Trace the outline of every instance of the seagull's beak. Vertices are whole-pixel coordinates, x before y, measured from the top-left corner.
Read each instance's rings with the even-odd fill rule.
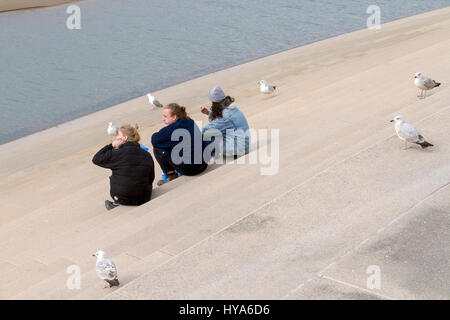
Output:
[[[391,120],[390,121],[390,122],[394,122],[394,119],[393,119]]]
[[[91,255],[95,257],[95,254]]]

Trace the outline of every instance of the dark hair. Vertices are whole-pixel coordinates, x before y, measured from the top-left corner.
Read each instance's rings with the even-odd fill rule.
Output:
[[[212,102],[211,113],[211,120],[213,120],[222,116],[223,109],[227,108],[227,107],[235,101],[235,99],[229,96],[226,97],[226,98],[219,102]]]
[[[176,115],[177,117],[177,119],[182,119],[184,118],[190,120],[192,119],[187,115],[186,108],[183,106],[181,106],[176,103],[170,103],[163,108],[165,109],[169,109],[172,116]]]

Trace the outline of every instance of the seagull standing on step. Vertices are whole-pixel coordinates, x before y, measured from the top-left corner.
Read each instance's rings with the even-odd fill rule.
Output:
[[[156,107],[161,108],[163,108],[163,105],[150,93],[148,93],[147,96],[150,103],[151,104]]]
[[[426,92],[431,89],[432,89],[441,85],[441,83],[439,83],[432,79],[424,76],[419,72],[417,72],[414,78],[415,78],[414,82],[415,86],[419,88],[420,92],[418,95],[419,98],[425,98],[426,96]]]
[[[101,250],[92,255],[97,257],[96,268],[96,272],[99,278],[100,278],[108,283],[110,288],[114,286],[119,286],[118,276],[116,267],[113,261],[106,256],[105,252]],[[109,287],[105,285],[105,289]]]
[[[108,125],[107,131],[108,135],[113,136],[117,136],[119,128],[116,126],[112,124],[114,123],[110,122],[109,123],[109,127]]]
[[[268,94],[272,94],[276,90],[276,86],[274,86],[267,84],[265,80],[261,80],[259,83],[260,85],[260,89],[261,93]]]
[[[395,122],[395,130],[398,136],[401,140],[405,141],[405,145],[404,149],[407,149],[407,143],[414,143],[420,145],[424,149],[434,145],[424,140],[424,138],[418,131],[415,127],[409,124],[404,121],[403,117],[398,115],[393,119],[389,122]]]

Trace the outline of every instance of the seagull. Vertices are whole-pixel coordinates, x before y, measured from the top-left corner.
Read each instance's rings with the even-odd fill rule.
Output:
[[[269,94],[273,93],[276,89],[276,86],[268,85],[265,80],[262,80],[259,82],[260,86],[260,90],[262,93]]]
[[[404,121],[403,117],[398,115],[393,119],[389,122],[395,122],[395,130],[398,136],[401,140],[405,141],[405,145],[404,149],[407,149],[407,143],[414,143],[420,145],[424,149],[433,145],[425,140],[423,136],[419,134],[418,130],[413,126],[409,124]]]
[[[147,96],[150,103],[151,104],[156,107],[162,108],[164,106],[150,93],[148,93]]]
[[[109,127],[108,125],[107,131],[108,135],[112,136],[116,136],[118,133],[119,128],[116,126],[112,124],[114,123],[110,122],[109,123]]]
[[[429,78],[424,76],[419,72],[417,72],[414,78],[415,78],[414,82],[415,86],[419,88],[420,92],[417,97],[424,98],[425,98],[427,90],[428,90],[432,89],[441,85],[441,83],[439,83]]]
[[[108,283],[110,288],[114,286],[119,286],[118,276],[116,267],[113,261],[106,256],[105,252],[101,250],[92,255],[97,257],[96,268],[96,272],[99,278],[100,278]],[[107,288],[106,284],[104,288]]]

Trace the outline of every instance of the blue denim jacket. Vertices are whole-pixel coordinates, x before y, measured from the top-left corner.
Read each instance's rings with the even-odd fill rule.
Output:
[[[250,142],[250,135],[248,123],[245,117],[236,105],[237,104],[233,103],[223,110],[222,116],[213,120],[209,117],[210,122],[202,130],[202,132],[206,138],[214,136],[214,132],[220,131],[223,139],[223,148],[221,151],[223,154],[228,156],[235,155],[239,156],[248,153]]]

